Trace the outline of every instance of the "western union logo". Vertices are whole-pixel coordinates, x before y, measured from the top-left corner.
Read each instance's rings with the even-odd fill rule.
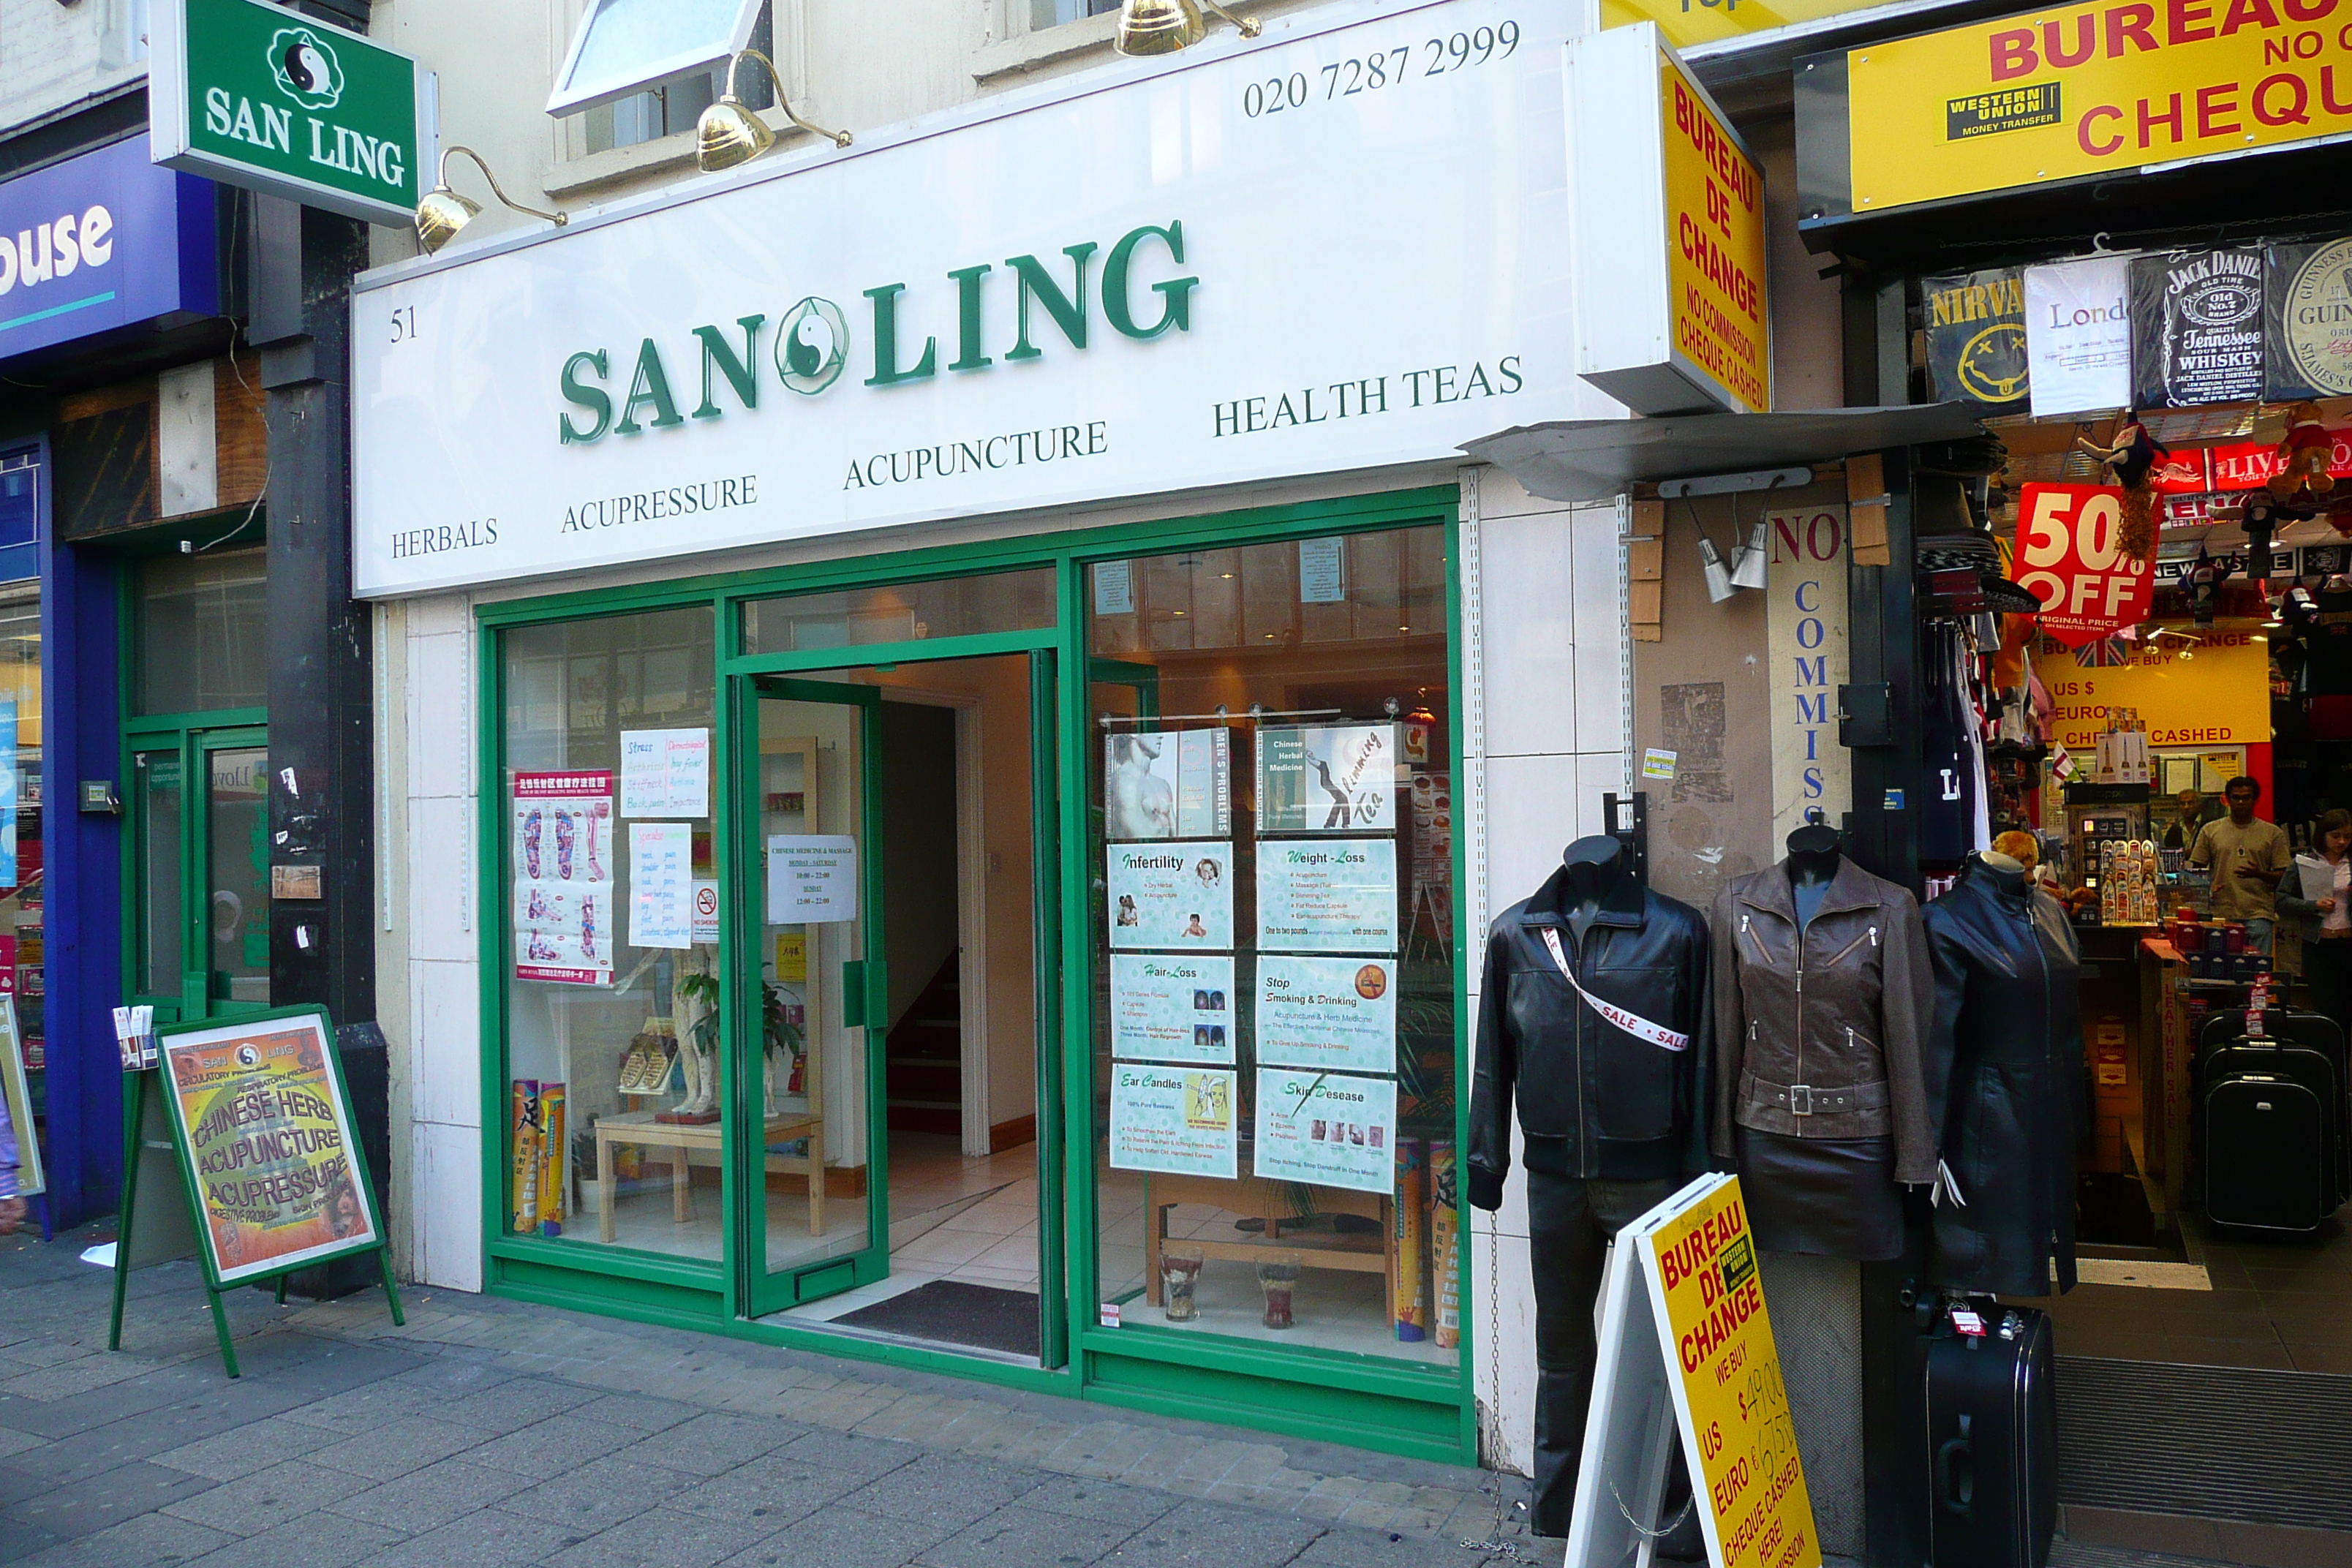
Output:
[[[2062,119],[2060,84],[2055,81],[1982,93],[1947,101],[1948,141],[1956,141],[2011,131],[2059,123]]]

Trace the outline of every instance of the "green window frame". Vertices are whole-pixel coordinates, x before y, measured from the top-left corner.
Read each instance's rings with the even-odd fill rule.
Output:
[[[728,1266],[511,1233],[503,1223],[508,1149],[502,1130],[508,1046],[504,985],[511,921],[485,918],[479,931],[485,1290],[505,1296],[1195,1419],[1223,1420],[1286,1435],[1469,1466],[1479,1461],[1475,1374],[1491,1329],[1468,1289],[1461,1292],[1462,1352],[1451,1369],[1400,1363],[1360,1352],[1211,1339],[1148,1326],[1097,1326],[1091,931],[1065,912],[1088,910],[1085,580],[1091,563],[1143,554],[1434,525],[1446,529],[1448,766],[1459,778],[1463,758],[1459,489],[1440,486],[835,559],[788,567],[541,595],[476,606],[479,775],[478,909],[501,910],[507,899],[503,633],[518,626],[702,605],[714,608],[714,669],[719,702],[714,778],[732,778],[735,678],[861,664],[1049,650],[1056,671],[1055,724],[1038,726],[1040,763],[1050,758],[1058,822],[1055,897],[1039,899],[1039,918],[1059,941],[1060,986],[1039,993],[1059,1046],[1040,1077],[1039,1126],[1058,1114],[1060,1138],[1040,1138],[1041,1180],[1063,1200],[1047,1205],[1042,1287],[1061,1300],[1067,1342],[1047,1334],[1045,1365],[1034,1368],[739,1315],[745,1300]],[[1040,567],[1058,574],[1055,627],[769,655],[745,654],[744,605],[770,596]],[[1456,1082],[1469,1083],[1471,934],[1458,919],[1454,931]],[[721,1166],[721,1204],[731,1236],[751,1180],[742,1154]],[[716,857],[722,909],[746,896],[733,854]],[[721,1014],[721,1060],[736,1059],[740,1008],[731,1003]],[[734,842],[731,791],[714,804],[717,842]],[[1456,850],[1454,907],[1467,910],[1467,870]],[[1467,1147],[1467,1092],[1456,1095],[1456,1148]],[[1463,1212],[1466,1283],[1471,1226]]]

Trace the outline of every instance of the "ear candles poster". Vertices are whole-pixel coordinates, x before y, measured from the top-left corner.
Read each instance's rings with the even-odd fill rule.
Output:
[[[1113,1168],[1234,1179],[1237,1173],[1238,1127],[1235,1073],[1230,1070],[1150,1067],[1121,1063],[1113,1066],[1110,1104],[1110,1163]]]
[[[513,910],[516,975],[519,979],[609,986],[613,978],[614,773],[604,772],[519,773],[514,775],[512,814]]]

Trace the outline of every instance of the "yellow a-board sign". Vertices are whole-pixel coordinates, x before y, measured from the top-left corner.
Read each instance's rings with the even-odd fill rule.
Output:
[[[1763,1292],[1759,1258],[1738,1177],[1714,1173],[1696,1180],[1620,1232],[1604,1284],[1599,1356],[1565,1568],[1632,1568],[1645,1556],[1644,1542],[1675,1522],[1661,1516],[1669,1447],[1679,1446],[1693,1479],[1694,1501],[1714,1568],[1822,1568],[1822,1555]]]

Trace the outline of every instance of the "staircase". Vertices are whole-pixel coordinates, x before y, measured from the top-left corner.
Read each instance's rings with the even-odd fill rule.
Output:
[[[960,954],[952,954],[887,1035],[886,1049],[887,1125],[891,1130],[961,1136],[961,1019]]]

